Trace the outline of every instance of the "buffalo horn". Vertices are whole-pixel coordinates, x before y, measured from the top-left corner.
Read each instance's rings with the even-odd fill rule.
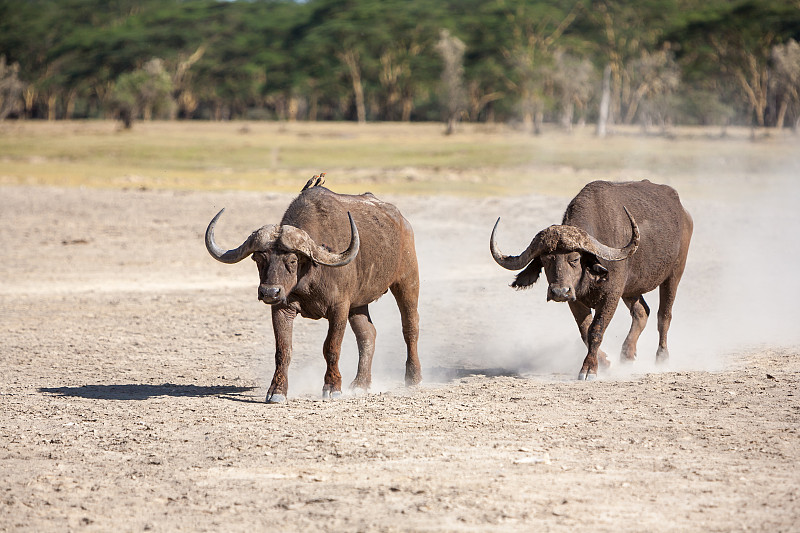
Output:
[[[517,256],[508,256],[503,254],[497,249],[496,240],[496,232],[499,224],[500,218],[498,218],[493,228],[490,240],[490,251],[495,261],[501,266],[509,270],[520,270],[532,261],[542,251],[536,252],[535,245],[539,236],[538,234],[524,252]]]
[[[360,237],[354,221],[350,213],[348,212],[351,234],[351,238],[349,246],[346,250],[340,253],[332,252],[323,246],[319,245],[302,229],[287,225],[281,226],[280,243],[285,249],[304,254],[317,263],[328,266],[337,267],[347,265],[357,256],[360,246]]]
[[[640,234],[638,226],[634,218],[627,208],[623,207],[630,221],[632,234],[629,242],[624,248],[616,248],[610,247],[601,243],[590,234],[584,234],[588,244],[582,247],[586,251],[591,253],[602,259],[613,261],[618,261],[626,259],[636,251],[639,245],[640,239]]]
[[[254,252],[267,249],[278,238],[278,226],[274,225],[267,225],[254,232],[238,247],[234,249],[226,251],[217,245],[214,239],[214,230],[217,222],[224,210],[224,207],[217,214],[208,225],[205,235],[205,241],[206,247],[211,256],[221,262],[230,264],[239,262]]]
[[[617,261],[625,259],[631,255],[637,250],[640,239],[640,233],[634,218],[627,208],[623,207],[631,223],[632,234],[630,242],[623,248],[614,248],[601,243],[597,239],[578,227],[567,225],[553,225],[539,232],[524,251],[519,256],[509,256],[502,254],[497,248],[495,238],[500,218],[496,222],[491,235],[490,248],[494,260],[501,266],[509,270],[520,270],[541,255],[554,252],[558,249],[581,251],[591,253],[604,260]]]

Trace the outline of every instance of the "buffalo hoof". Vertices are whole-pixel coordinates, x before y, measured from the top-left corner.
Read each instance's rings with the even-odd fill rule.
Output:
[[[265,402],[266,400],[266,403],[274,404],[285,403],[286,401],[286,396],[282,394],[273,394],[267,396]]]
[[[322,394],[322,398],[325,399],[337,399],[341,397],[342,395],[341,391],[333,391],[323,390]]]
[[[584,380],[588,381],[592,381],[597,379],[597,374],[595,373],[587,373],[581,372],[580,374],[579,372],[578,380],[582,381]]]

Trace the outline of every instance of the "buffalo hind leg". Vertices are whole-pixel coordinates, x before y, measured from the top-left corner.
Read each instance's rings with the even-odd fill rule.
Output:
[[[578,326],[582,340],[588,349],[589,344],[588,339],[588,331],[592,321],[592,313],[591,308],[577,301],[570,301],[568,304]],[[598,349],[597,354],[598,363],[604,368],[610,367],[611,363],[606,354],[603,350]]]
[[[656,355],[656,363],[666,363],[669,358],[669,352],[667,346],[667,334],[671,323],[672,315],[672,309],[675,299],[678,283],[681,277],[674,274],[662,283],[659,288],[659,294],[660,298],[659,307],[657,314],[659,338],[659,343]]]
[[[671,275],[659,286],[660,298],[659,307],[657,315],[658,322],[659,342],[656,358],[656,363],[666,363],[669,358],[669,353],[667,347],[667,334],[671,323],[672,315],[672,309],[675,299],[679,283],[682,277],[685,268],[689,246],[691,238],[693,225],[691,217],[685,212],[685,226],[682,239],[680,257]]]
[[[296,316],[296,312],[290,308],[286,307],[273,306],[271,311],[273,328],[275,339],[275,372],[265,400],[268,403],[281,403],[285,401],[288,391],[288,368],[291,360],[292,350],[292,341],[293,321]]]
[[[368,306],[366,305],[357,308],[351,309],[349,317],[350,324],[356,337],[359,355],[357,374],[350,386],[351,389],[358,389],[369,390],[371,383],[371,367],[375,348],[376,330],[371,320],[369,313]]]
[[[626,362],[632,362],[636,359],[637,351],[637,342],[646,324],[650,311],[648,306],[641,295],[638,297],[633,297],[623,298],[623,301],[630,311],[632,321],[630,330],[626,338],[623,343],[621,351],[621,361]]]
[[[419,284],[418,277],[415,271],[415,275],[401,282],[393,284],[390,288],[400,311],[403,335],[407,348],[407,355],[405,377],[405,384],[409,386],[416,385],[421,382],[422,376],[418,352],[419,324],[418,304],[419,296]]]
[[[341,396],[341,384],[342,380],[338,365],[344,333],[346,329],[348,312],[348,308],[343,305],[333,310],[328,318],[329,324],[328,332],[323,347],[323,353],[327,366],[322,394],[323,398],[335,398]]]

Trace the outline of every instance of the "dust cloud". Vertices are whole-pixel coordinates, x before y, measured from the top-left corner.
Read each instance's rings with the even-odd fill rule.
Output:
[[[520,292],[508,287],[515,274],[496,265],[488,251],[489,234],[498,215],[502,218],[498,232],[499,247],[507,253],[519,253],[539,230],[559,221],[570,198],[530,194],[512,198],[457,198],[444,195],[428,198],[397,196],[384,198],[396,204],[414,226],[421,278],[420,311],[421,327],[420,352],[425,384],[443,383],[472,373],[490,375],[522,375],[554,380],[574,380],[586,352],[567,304],[546,302],[546,280],[544,276],[531,288]],[[800,226],[800,215],[794,205],[800,197],[791,175],[770,173],[766,177],[716,174],[706,166],[693,179],[705,185],[685,190],[673,183],[694,220],[694,232],[687,265],[676,299],[669,337],[670,363],[656,366],[658,289],[644,296],[652,312],[639,341],[637,359],[632,365],[619,362],[619,350],[631,324],[628,310],[621,302],[604,338],[603,346],[613,366],[600,379],[622,379],[647,372],[700,370],[713,371],[724,369],[730,356],[762,347],[800,343],[796,300],[800,293],[800,278],[795,274],[798,256],[796,231]],[[400,328],[400,316],[391,293],[369,306],[378,333],[373,368],[373,392],[381,392],[403,384],[406,351]],[[314,354],[295,354],[290,375],[292,394],[320,395],[325,365],[321,352],[328,322],[297,319],[294,331],[319,349]],[[344,388],[353,380],[357,363],[357,350],[353,334],[348,328],[340,362]],[[271,344],[272,328],[265,327],[262,333]],[[724,184],[719,195],[713,194],[714,184]]]

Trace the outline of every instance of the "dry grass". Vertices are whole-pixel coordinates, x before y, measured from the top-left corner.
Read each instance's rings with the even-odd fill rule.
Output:
[[[32,184],[123,188],[226,189],[293,191],[309,176],[323,170],[341,192],[442,193],[477,195],[534,192],[570,196],[591,179],[651,179],[701,193],[757,175],[760,181],[784,180],[800,172],[800,138],[782,134],[751,141],[749,130],[730,130],[722,140],[717,129],[679,129],[671,137],[645,136],[637,129],[621,130],[607,139],[597,139],[589,127],[568,134],[554,129],[538,137],[500,125],[462,125],[457,134],[447,137],[439,124],[393,124],[234,122],[166,122],[136,123],[131,131],[121,131],[113,121],[83,122],[0,122],[0,184]],[[707,176],[719,177],[719,182],[712,183]]]

